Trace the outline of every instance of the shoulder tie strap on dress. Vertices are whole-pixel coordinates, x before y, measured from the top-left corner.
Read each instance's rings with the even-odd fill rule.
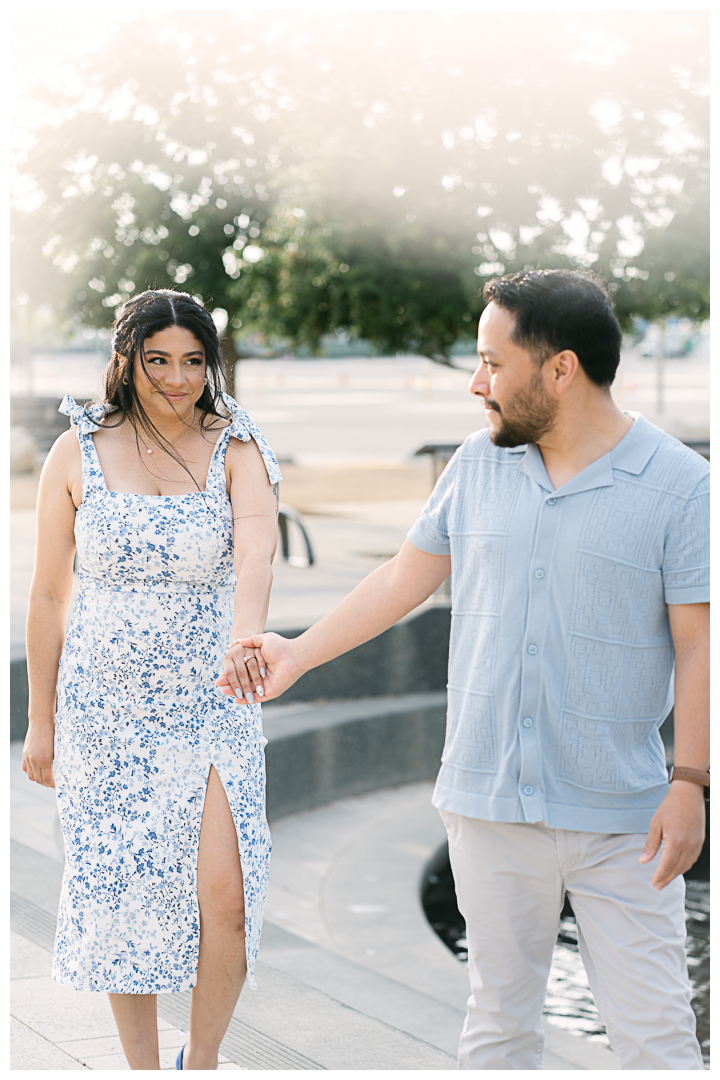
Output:
[[[89,435],[100,429],[100,423],[104,416],[115,411],[116,407],[108,403],[93,404],[86,406],[79,405],[70,394],[66,394],[58,410],[62,414],[69,416],[72,426],[77,428],[78,435]]]
[[[229,395],[223,392],[222,399],[231,416],[231,423],[228,437],[233,436],[244,442],[249,442],[251,437],[258,446],[267,470],[270,483],[275,484],[281,480],[282,476],[277,459],[274,453],[260,430],[244,409]]]
[[[102,473],[102,468],[96,451],[92,434],[100,429],[100,422],[106,414],[116,411],[114,406],[107,403],[93,404],[86,406],[79,405],[71,395],[67,394],[59,407],[59,412],[70,417],[72,426],[76,428],[82,461],[82,483],[83,503],[92,496],[105,494],[107,490]]]

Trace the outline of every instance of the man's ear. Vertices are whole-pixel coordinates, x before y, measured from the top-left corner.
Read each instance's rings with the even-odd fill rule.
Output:
[[[571,350],[562,350],[549,358],[546,362],[550,369],[552,386],[557,394],[565,394],[573,384],[581,367],[576,353]]]

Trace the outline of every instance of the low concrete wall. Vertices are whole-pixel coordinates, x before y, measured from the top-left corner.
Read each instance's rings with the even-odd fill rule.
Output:
[[[10,662],[10,740],[23,739],[27,731],[28,689],[27,666],[25,657]]]
[[[450,607],[443,604],[425,607],[365,644],[307,673],[285,692],[280,699],[283,703],[371,697],[392,694],[410,694],[422,691],[444,689],[447,681],[450,626]],[[297,637],[303,630],[282,630],[283,637]]]
[[[264,706],[263,724],[266,737],[267,811],[269,820],[329,803],[335,800],[419,780],[434,778],[438,772],[445,733],[446,692],[434,690],[425,693],[368,698],[342,702]]]

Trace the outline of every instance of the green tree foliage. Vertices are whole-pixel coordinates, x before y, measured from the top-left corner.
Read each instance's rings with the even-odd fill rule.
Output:
[[[413,350],[446,363],[454,341],[473,332],[485,279],[523,267],[592,266],[610,281],[622,320],[670,312],[702,317],[707,311],[707,12],[538,13],[343,12],[335,16],[217,11],[138,16],[120,26],[106,48],[78,63],[76,89],[59,100],[40,85],[35,94],[55,109],[18,165],[22,195],[14,214],[15,296],[31,306],[51,304],[66,321],[103,327],[126,296],[147,286],[184,287],[228,315],[227,348],[250,333],[317,349],[324,335],[341,328],[388,351]]]
[[[649,232],[641,254],[631,259],[616,258],[613,272],[616,276],[611,285],[616,285],[616,309],[621,322],[627,326],[634,316],[650,320],[670,315],[684,315],[696,320],[707,319],[710,313],[710,265],[708,235],[709,207],[705,199],[677,213],[668,226]]]

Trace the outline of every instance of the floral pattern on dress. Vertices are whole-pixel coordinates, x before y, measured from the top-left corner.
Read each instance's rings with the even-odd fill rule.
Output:
[[[196,872],[200,828],[209,767],[214,765],[223,784],[236,827],[244,881],[248,982],[252,987],[266,895],[271,841],[265,814],[264,745],[260,705],[236,706],[214,686],[231,634],[234,602],[233,517],[225,479],[225,453],[231,436],[257,442],[272,484],[281,478],[277,460],[258,428],[232,398],[222,395],[232,421],[216,441],[204,491],[180,496],[150,496],[113,492],[107,488],[92,437],[109,406],[81,407],[68,395],[60,407],[76,427],[82,455],[83,497],[75,522],[80,585],[60,663],[55,736],[55,781],[66,856],[53,964],[53,979],[76,989],[126,993],[178,992],[195,985],[200,935]]]

